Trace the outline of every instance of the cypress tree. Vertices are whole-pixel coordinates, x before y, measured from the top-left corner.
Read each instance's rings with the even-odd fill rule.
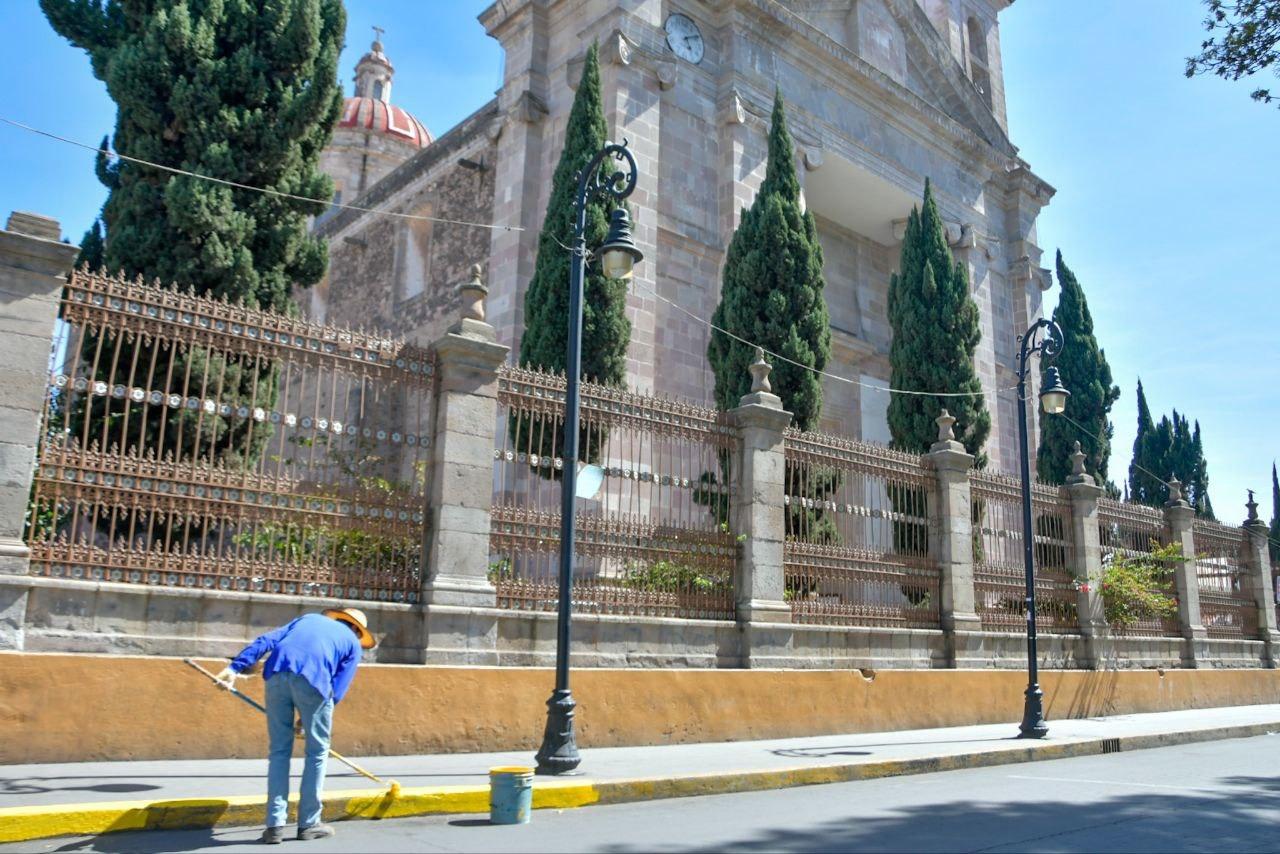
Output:
[[[520,362],[524,365],[554,371],[564,371],[568,334],[568,287],[573,256],[565,247],[572,247],[578,176],[608,140],[602,102],[597,45],[590,46],[565,131],[565,144],[552,179],[551,193],[540,237],[534,274],[525,295],[525,327],[521,341]],[[586,379],[611,385],[621,385],[625,378],[626,352],[632,330],[625,314],[626,282],[605,277],[596,263],[588,263],[584,289],[584,318],[582,345],[582,376]],[[608,199],[593,199],[587,204],[585,233],[588,249],[602,244],[606,236],[612,204]],[[614,170],[612,162],[602,165],[601,174]]]
[[[930,184],[926,179],[922,208],[913,208],[908,220],[900,257],[899,272],[891,277],[888,298],[888,315],[894,333],[890,353],[892,388],[923,391],[968,392],[974,396],[941,398],[918,395],[893,394],[887,411],[894,447],[914,453],[925,453],[937,437],[936,419],[944,406],[957,419],[954,430],[968,452],[978,457],[978,465],[984,466],[987,458],[982,449],[990,431],[990,419],[973,362],[974,351],[981,336],[977,306],[970,295],[966,267],[953,260]]]
[[[766,357],[772,364],[771,383],[797,428],[808,431],[817,425],[823,401],[820,377],[814,371],[824,370],[830,358],[829,315],[824,296],[823,256],[812,213],[802,209],[792,138],[787,128],[784,98],[777,89],[772,110],[765,177],[751,206],[741,211],[740,221],[727,250],[720,299],[713,316],[713,324],[784,358]],[[755,360],[755,348],[721,332],[713,330],[706,353],[715,378],[715,400],[720,409],[733,409],[750,390],[752,381],[747,366]],[[786,519],[788,532],[815,542],[832,542],[839,538],[834,525],[822,510],[804,510],[793,504]],[[840,485],[838,471],[811,468],[803,473],[790,463],[785,474],[788,491],[814,498],[826,497]],[[720,466],[725,482],[728,478],[728,458]],[[704,473],[701,480],[715,482],[714,475]]]
[[[336,69],[346,23],[342,0],[246,0],[192,3],[188,0],[40,0],[51,27],[89,55],[93,71],[118,106],[113,146],[119,154],[201,175],[303,197],[292,199],[236,188],[123,160],[113,162],[100,152],[94,170],[109,192],[101,217],[106,229],[101,262],[108,271],[176,284],[192,291],[278,312],[295,312],[291,290],[314,284],[324,275],[328,260],[324,242],[308,234],[307,217],[321,213],[333,190],[331,180],[317,170],[318,156],[330,138],[342,104]],[[273,407],[278,391],[278,371],[272,366],[194,346],[173,352],[167,343],[131,342],[119,362],[145,364],[157,350],[173,364],[172,376],[220,376],[223,401]],[[271,427],[206,416],[201,449],[190,446],[197,430],[170,429],[161,442],[156,442],[158,411],[130,422],[130,435],[118,437],[123,450],[147,435],[149,450],[182,458],[205,453],[234,465],[243,457],[256,458]],[[81,416],[96,425],[105,413],[97,400]],[[168,422],[174,426],[200,416],[184,408]],[[103,365],[97,378],[114,382]],[[94,250],[95,237],[87,234],[87,249]],[[94,347],[96,336],[88,335],[84,346]]]
[[[1129,468],[1128,495],[1131,502],[1153,506],[1161,506],[1167,494],[1160,478],[1168,478],[1168,473],[1161,473],[1162,460],[1157,458],[1151,453],[1155,427],[1141,380],[1137,381],[1137,431],[1133,445],[1132,460]]]
[[[1047,483],[1062,484],[1071,473],[1072,465],[1070,457],[1077,439],[1085,456],[1085,468],[1101,485],[1106,483],[1113,431],[1108,412],[1121,393],[1113,383],[1111,370],[1094,334],[1092,318],[1082,289],[1075,275],[1065,264],[1060,250],[1056,259],[1060,296],[1052,317],[1063,332],[1064,348],[1052,365],[1059,369],[1062,381],[1071,392],[1072,419],[1085,427],[1083,432],[1064,418],[1045,417],[1041,419],[1037,466],[1039,478]],[[1051,363],[1041,360],[1042,378]]]
[[[1163,481],[1174,475],[1181,481],[1183,498],[1201,518],[1214,519],[1214,514],[1208,492],[1207,462],[1203,454],[1203,447],[1198,420],[1193,426],[1187,417],[1176,410],[1154,425],[1139,382],[1139,433],[1134,442],[1134,457],[1130,467],[1130,491],[1134,502],[1160,507],[1167,500],[1168,490]]]
[[[1277,470],[1276,465],[1273,461],[1272,480],[1272,496],[1273,508],[1269,531],[1269,542],[1270,558],[1273,565],[1280,565],[1280,481],[1277,477]]]
[[[96,219],[93,224],[85,233],[80,243],[80,251],[76,260],[76,267],[87,267],[96,270],[103,266],[104,260],[105,241],[103,232],[101,219]]]
[[[152,0],[144,5],[115,0],[41,0],[41,7],[54,29],[90,56],[94,76],[103,81],[118,110],[113,146],[121,154],[213,177],[316,199],[311,203],[237,189],[124,161],[109,165],[100,154],[96,171],[109,191],[102,218],[106,228],[105,263],[109,270],[180,285],[275,311],[289,310],[292,287],[313,285],[325,272],[328,256],[323,242],[307,234],[307,217],[321,213],[332,194],[332,181],[316,169],[318,157],[342,108],[336,65],[346,23],[341,0],[250,0],[198,3],[187,0]]]
[[[812,369],[823,370],[830,357],[829,316],[824,297],[823,258],[812,213],[802,210],[791,137],[787,129],[784,102],[780,92],[776,92],[771,119],[765,178],[750,208],[742,209],[740,222],[727,249],[720,300],[713,317],[714,324],[791,361],[772,358],[771,383],[799,429],[808,430],[816,426],[822,407],[822,383]],[[723,409],[735,408],[752,387],[748,366],[755,358],[754,347],[714,330],[708,345],[708,359],[715,377],[716,404]]]
[[[1211,520],[1215,518],[1208,490],[1207,462],[1204,457],[1200,426],[1198,420],[1194,424],[1194,428],[1188,449],[1185,453],[1189,481],[1192,487],[1192,503],[1198,515]],[[1184,417],[1184,436],[1186,431]]]
[[[521,365],[557,372],[565,371],[568,330],[570,269],[574,258],[567,248],[573,245],[578,177],[608,140],[602,101],[597,44],[589,47],[566,127],[564,147],[552,179],[551,192],[540,236],[534,274],[525,295],[523,332],[519,357]],[[626,355],[632,328],[626,316],[626,283],[604,276],[598,263],[588,261],[584,286],[581,375],[584,379],[618,387],[625,381]],[[551,431],[518,426],[513,419],[512,434],[517,446],[543,456],[553,456],[561,452],[560,438]],[[585,236],[588,249],[601,245],[606,238],[612,201],[598,198],[587,203]],[[593,430],[589,436],[584,429],[579,442],[581,459],[598,462],[606,435],[602,430]],[[611,161],[601,164],[601,175],[611,174],[617,165]],[[538,469],[550,477],[551,469]]]

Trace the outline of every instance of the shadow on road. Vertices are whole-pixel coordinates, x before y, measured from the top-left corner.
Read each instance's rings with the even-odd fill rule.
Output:
[[[1098,802],[1037,801],[1017,803],[963,800],[918,805],[898,810],[896,815],[849,819],[766,831],[719,843],[713,848],[663,846],[668,851],[802,852],[947,852],[1098,851],[1155,852],[1178,851],[1280,851],[1276,819],[1280,777],[1240,777],[1221,778],[1210,785],[1223,787],[1221,794],[1182,794],[1175,791],[1120,795]],[[640,841],[600,849],[615,854],[653,850]],[[848,797],[848,788],[813,787],[813,797]],[[1128,833],[1117,834],[1117,826],[1132,825]],[[1022,784],[1033,788],[1033,779]]]
[[[102,852],[106,854],[178,854],[182,852],[234,846],[242,848],[253,844],[261,835],[262,829],[236,828],[217,832],[207,829],[172,832],[126,832],[115,834],[107,834],[63,845],[52,850],[56,852]]]

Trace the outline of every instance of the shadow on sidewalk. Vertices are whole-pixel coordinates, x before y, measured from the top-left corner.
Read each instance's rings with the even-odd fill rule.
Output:
[[[933,741],[901,742],[808,747],[796,748],[782,748],[770,750],[772,754],[783,757],[806,758],[818,758],[841,755],[857,756],[862,755],[872,755],[873,750],[867,748],[888,748],[908,746],[924,746],[948,744],[994,743],[1020,740],[1015,737],[1000,737],[996,738],[968,739],[964,740],[952,739]]]
[[[42,782],[49,782],[57,780],[91,780],[92,777],[16,777],[11,780],[0,779],[0,799],[5,795],[42,795],[55,791],[97,791],[108,794],[127,794],[133,791],[154,791],[160,787],[149,785],[144,782],[100,782],[100,784],[89,786],[41,786]]]

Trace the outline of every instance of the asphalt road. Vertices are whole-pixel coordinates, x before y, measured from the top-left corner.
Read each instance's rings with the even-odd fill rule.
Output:
[[[199,851],[350,852],[522,851],[541,852],[747,851],[1062,852],[1280,852],[1280,734],[1110,755],[775,791],[670,800],[557,812],[537,811],[530,825],[496,827],[475,816],[340,823],[335,839],[267,847],[254,845],[259,829],[116,834],[93,838],[44,840],[0,847],[0,851],[178,852]]]

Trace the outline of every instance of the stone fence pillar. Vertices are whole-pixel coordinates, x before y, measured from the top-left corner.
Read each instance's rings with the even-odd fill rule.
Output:
[[[1098,517],[1098,502],[1104,491],[1084,468],[1085,455],[1081,449],[1080,443],[1076,442],[1072,456],[1073,470],[1065,482],[1072,506],[1071,522],[1074,547],[1071,569],[1080,583],[1077,595],[1077,613],[1085,653],[1076,657],[1081,666],[1097,669],[1102,668],[1111,645],[1110,627],[1106,620],[1101,588],[1102,576],[1104,571]]]
[[[1180,481],[1175,477],[1169,481],[1169,498],[1164,507],[1165,522],[1170,543],[1181,546],[1183,558],[1175,567],[1175,576],[1180,623],[1185,641],[1184,666],[1194,669],[1207,655],[1207,632],[1201,619],[1196,561],[1196,550],[1193,533],[1194,511],[1182,497]]]
[[[497,413],[497,368],[504,362],[509,348],[497,342],[494,328],[485,322],[483,298],[486,293],[478,265],[472,270],[472,279],[459,287],[463,297],[463,318],[432,346],[436,355],[437,382],[433,445],[429,470],[427,518],[423,558],[427,576],[422,590],[426,621],[424,649],[433,664],[496,664],[496,640],[495,589],[487,577],[493,482],[493,444]]]
[[[79,249],[61,242],[58,221],[31,213],[13,212],[0,236],[0,479],[0,574],[28,574],[29,551],[22,539],[34,469],[39,427],[47,384],[51,344],[62,290]],[[4,585],[0,587],[0,649],[22,649],[27,593],[25,587]]]
[[[947,633],[948,656],[952,667],[967,665],[963,633],[981,631],[981,622],[976,612],[974,578],[974,553],[971,494],[969,476],[975,460],[955,438],[953,428],[956,419],[944,409],[936,421],[939,428],[938,440],[931,447],[924,460],[936,471],[937,493],[931,509],[940,573],[940,620],[942,629]]]
[[[749,667],[753,656],[755,626],[760,626],[760,633],[768,633],[767,625],[791,623],[791,609],[784,596],[784,548],[786,524],[784,431],[791,422],[792,414],[783,410],[780,398],[772,393],[768,378],[770,367],[758,350],[756,361],[750,367],[753,379],[752,390],[730,414],[733,424],[740,430],[742,442],[734,507],[734,530],[743,540],[735,581],[737,619],[743,631],[743,663]]]
[[[1278,633],[1269,547],[1269,532],[1267,524],[1258,517],[1256,502],[1250,489],[1248,505],[1248,515],[1244,528],[1246,533],[1245,554],[1248,588],[1252,593],[1258,612],[1258,636],[1265,644],[1265,654],[1267,665],[1273,669],[1280,665],[1280,637]]]

